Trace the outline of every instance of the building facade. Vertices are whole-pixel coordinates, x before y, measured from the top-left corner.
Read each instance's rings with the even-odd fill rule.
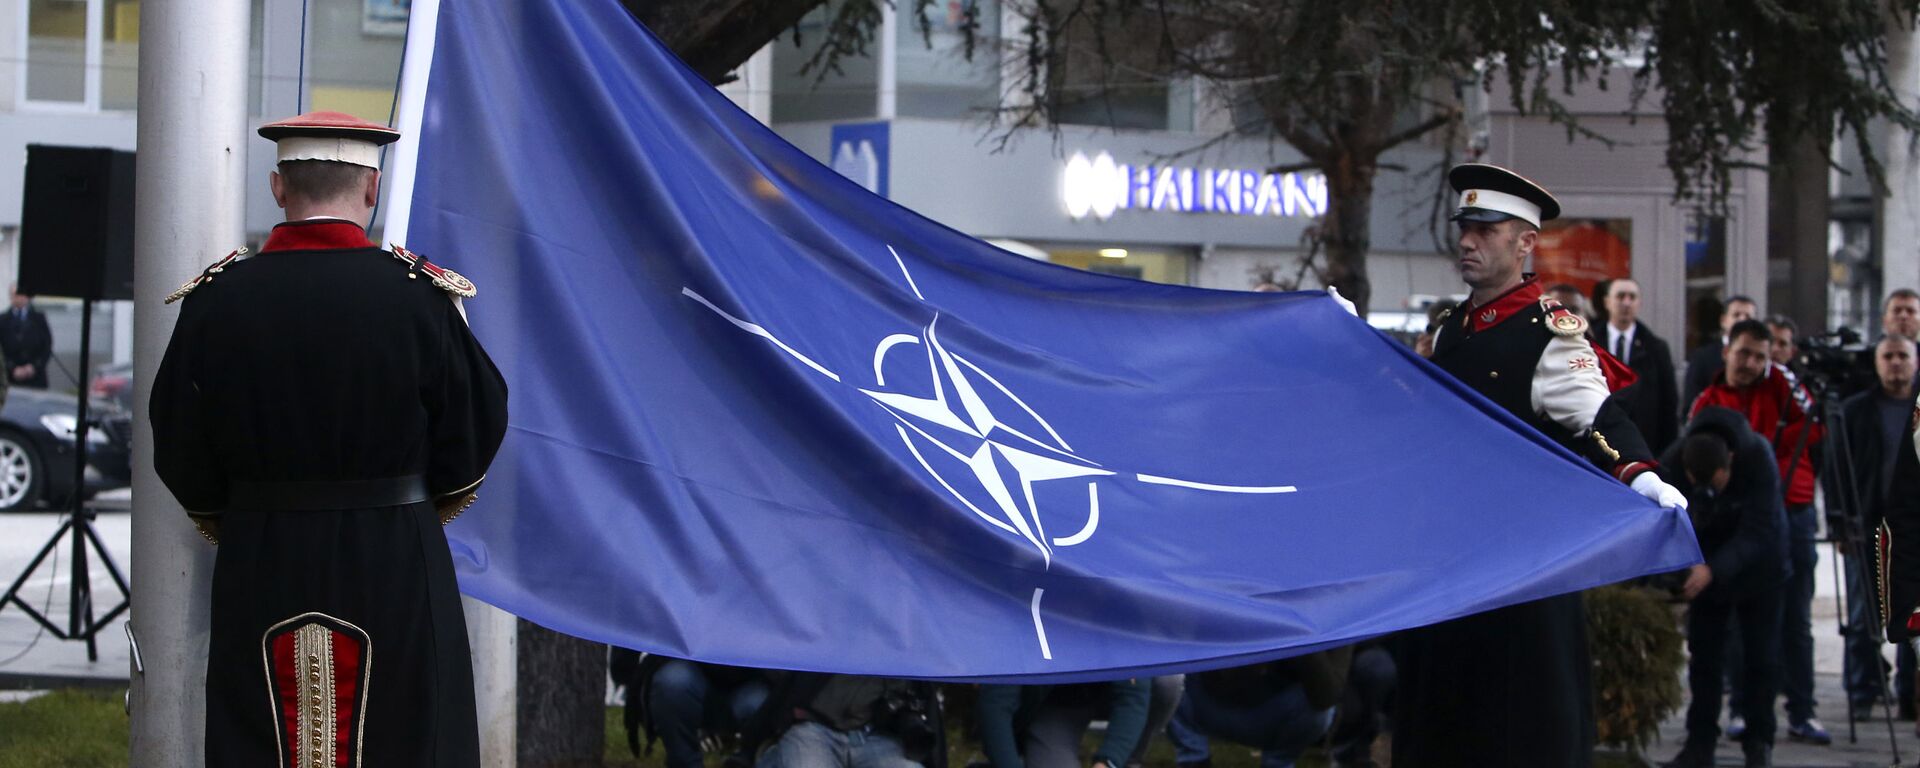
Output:
[[[1105,101],[1061,110],[1059,129],[1008,129],[998,115],[1028,98],[1018,86],[1019,52],[999,39],[1024,23],[996,0],[936,4],[926,22],[888,9],[871,56],[844,60],[831,72],[813,62],[829,10],[818,12],[756,56],[723,91],[812,156],[921,215],[1034,258],[1117,275],[1218,289],[1245,290],[1265,282],[1316,288],[1313,270],[1303,265],[1315,216],[1326,208],[1326,183],[1291,148],[1257,133],[1232,134],[1233,115],[1220,97],[1193,83],[1138,84]],[[1476,112],[1477,147],[1450,152],[1429,141],[1408,143],[1384,158],[1372,206],[1371,311],[1378,326],[1419,327],[1428,301],[1464,293],[1449,253],[1454,235],[1441,215],[1453,204],[1437,170],[1464,151],[1532,176],[1562,198],[1566,220],[1550,229],[1540,269],[1549,280],[1587,288],[1601,280],[1630,275],[1641,279],[1647,322],[1684,351],[1725,293],[1766,296],[1764,174],[1741,173],[1724,217],[1709,217],[1676,200],[1663,158],[1664,129],[1657,114],[1630,115],[1622,94],[1591,89],[1567,97],[1568,108],[1615,143],[1570,138],[1565,128],[1511,111],[1502,93]],[[37,143],[134,149],[140,0],[6,0],[0,3],[0,83],[0,257],[0,272],[16,264],[25,147]],[[312,109],[335,109],[373,120],[390,120],[405,31],[407,0],[254,0],[249,110],[260,121]],[[100,331],[108,359],[123,360],[130,349],[130,309],[104,309]],[[280,215],[266,194],[247,195],[248,238],[257,243]],[[263,185],[274,155],[268,141],[249,138],[248,182]],[[980,21],[971,58],[963,29],[969,8]]]

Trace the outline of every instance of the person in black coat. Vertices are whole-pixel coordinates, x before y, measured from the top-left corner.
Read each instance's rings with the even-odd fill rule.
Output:
[[[1875,535],[1877,580],[1886,586],[1879,596],[1880,620],[1890,643],[1907,644],[1920,637],[1920,448],[1915,445],[1920,436],[1920,402],[1916,402],[1910,419],[1900,438],[1900,444],[1895,452],[1882,519]]]
[[[1711,406],[1698,412],[1679,442],[1664,453],[1659,472],[1686,492],[1689,512],[1705,562],[1690,569],[1681,595],[1692,602],[1687,615],[1690,701],[1686,718],[1687,736],[1682,751],[1666,765],[1675,768],[1703,768],[1714,764],[1714,750],[1718,737],[1727,634],[1736,624],[1746,651],[1740,674],[1744,683],[1746,730],[1742,737],[1747,766],[1769,766],[1775,727],[1773,704],[1782,609],[1781,588],[1789,575],[1785,513],[1772,446],[1750,429],[1741,413]]]
[[[1559,205],[1546,190],[1510,171],[1489,165],[1465,164],[1449,171],[1449,181],[1461,198],[1453,219],[1459,224],[1460,274],[1471,290],[1468,302],[1441,319],[1434,336],[1431,362],[1537,431],[1589,460],[1648,499],[1668,508],[1685,508],[1687,498],[1653,472],[1652,457],[1638,429],[1614,399],[1599,365],[1603,362],[1587,338],[1588,322],[1545,295],[1538,281],[1521,270],[1538,245],[1540,223],[1558,216]],[[1403,766],[1479,766],[1487,768],[1584,768],[1592,764],[1594,738],[1592,660],[1587,644],[1587,620],[1579,592],[1573,592],[1495,609],[1398,633],[1392,641],[1398,674],[1393,717],[1393,764]]]
[[[241,260],[238,250],[174,293],[180,313],[151,387],[153,468],[207,538],[216,541],[206,650],[205,765],[214,768],[284,765],[367,765],[468,768],[479,764],[478,730],[466,627],[450,549],[441,527],[471,505],[507,429],[507,384],[469,328],[457,300],[475,295],[471,281],[404,251],[378,248],[363,229],[378,199],[377,147],[398,133],[339,113],[319,113],[263,127],[260,134],[279,143],[280,162],[271,184],[289,219],[272,230],[259,255]]]
[[[32,307],[30,297],[19,292],[16,286],[11,286],[10,309],[0,319],[0,352],[4,356],[8,382],[15,386],[44,389],[48,386],[47,365],[52,353],[52,338],[49,325],[44,313]]]
[[[1620,393],[1621,403],[1653,451],[1661,452],[1677,438],[1680,405],[1677,378],[1670,346],[1636,318],[1640,303],[1640,286],[1629,277],[1611,281],[1604,299],[1608,322],[1590,333],[1594,345],[1604,349],[1632,369],[1638,377],[1636,383]]]
[[[1889,497],[1898,445],[1910,419],[1915,393],[1915,341],[1889,334],[1872,348],[1878,387],[1855,395],[1842,402],[1842,415],[1851,483],[1843,488],[1828,482],[1829,528],[1842,542],[1866,536],[1880,526]],[[1869,628],[1870,586],[1867,571],[1850,561],[1846,573],[1848,611],[1846,652],[1843,658],[1843,681],[1856,715],[1870,716],[1884,689],[1879,640]],[[1903,644],[1896,656],[1895,699],[1902,713],[1910,716],[1915,709],[1912,686],[1916,662],[1912,648]]]
[[[1722,354],[1727,334],[1735,323],[1756,317],[1757,305],[1750,297],[1736,295],[1726,299],[1720,319],[1720,336],[1703,343],[1690,353],[1685,378],[1685,384],[1679,404],[1681,412],[1689,410],[1702,391],[1708,387],[1724,366]]]

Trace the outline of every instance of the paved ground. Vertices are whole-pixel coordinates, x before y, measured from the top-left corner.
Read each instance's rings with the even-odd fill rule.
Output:
[[[89,660],[85,642],[61,641],[41,627],[15,604],[0,605],[0,688],[38,688],[79,685],[124,685],[129,677],[129,646],[124,629],[124,613],[102,629],[97,637],[98,660]],[[10,586],[66,519],[62,513],[0,513],[0,581],[0,591]],[[19,591],[21,599],[53,620],[63,631],[67,626],[70,602],[69,592],[72,540],[68,535],[45,562],[26,578]],[[94,502],[100,511],[94,526],[124,577],[130,574],[130,519],[126,490],[104,494]],[[97,616],[102,615],[122,599],[107,569],[90,547],[87,554]]]
[[[1814,609],[1817,687],[1821,718],[1836,737],[1833,746],[1819,747],[1788,742],[1782,734],[1774,758],[1779,768],[1883,768],[1894,765],[1889,729],[1884,719],[1857,723],[1857,740],[1848,742],[1845,697],[1840,684],[1840,639],[1836,631],[1833,576],[1827,551],[1823,550]],[[98,636],[99,660],[89,661],[84,643],[60,641],[42,629],[15,605],[0,607],[0,689],[34,689],[78,685],[124,685],[129,673],[129,647],[119,618]],[[13,581],[63,521],[63,515],[48,513],[0,513],[0,590]],[[49,561],[29,576],[21,591],[24,600],[66,625],[71,540],[58,549],[58,562]],[[95,525],[124,575],[130,566],[130,521],[125,490],[98,499],[102,511]],[[1913,722],[1894,722],[1892,731],[1902,760],[1908,765],[1920,765],[1920,741]],[[1666,759],[1678,750],[1685,734],[1678,715],[1663,725],[1661,740],[1648,751],[1655,760]],[[108,609],[119,597],[102,563],[90,561],[98,608]],[[1738,745],[1724,742],[1719,756],[1722,765],[1740,765]]]
[[[1884,768],[1894,765],[1894,739],[1903,765],[1920,765],[1920,737],[1916,737],[1915,722],[1894,720],[1890,734],[1884,711],[1876,712],[1878,719],[1855,723],[1857,740],[1849,743],[1847,706],[1840,675],[1842,643],[1837,631],[1834,581],[1829,549],[1822,547],[1813,614],[1818,716],[1835,738],[1833,745],[1821,747],[1790,742],[1785,735],[1786,718],[1783,710],[1776,712],[1781,726],[1774,753],[1777,768]],[[1662,725],[1660,743],[1650,748],[1650,757],[1658,761],[1673,757],[1684,741],[1685,730],[1679,713]],[[1723,740],[1718,755],[1720,765],[1735,766],[1742,765],[1740,746]]]

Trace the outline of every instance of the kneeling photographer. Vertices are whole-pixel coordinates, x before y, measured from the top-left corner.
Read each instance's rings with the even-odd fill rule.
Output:
[[[1700,408],[1678,442],[1662,457],[1660,474],[1688,496],[1688,509],[1705,562],[1689,569],[1681,595],[1690,602],[1687,618],[1689,705],[1686,719],[1687,735],[1683,750],[1666,765],[1681,768],[1712,766],[1718,736],[1727,635],[1735,617],[1746,650],[1743,668],[1735,671],[1744,682],[1746,729],[1742,739],[1747,766],[1770,766],[1775,724],[1773,701],[1782,610],[1781,589],[1789,574],[1785,515],[1773,447],[1749,427],[1745,416],[1721,407]]]
[[[749,740],[776,739],[755,765],[761,768],[944,768],[946,747],[940,712],[933,685],[925,682],[854,675],[771,672],[776,689],[748,736]]]

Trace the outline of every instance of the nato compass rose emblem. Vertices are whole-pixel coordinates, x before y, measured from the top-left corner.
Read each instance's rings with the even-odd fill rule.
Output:
[[[1049,568],[1057,550],[1085,543],[1095,535],[1100,523],[1099,481],[1116,479],[1216,493],[1279,494],[1296,492],[1296,486],[1246,486],[1213,484],[1151,474],[1113,470],[1080,455],[1048,421],[989,372],[940,344],[938,312],[918,334],[894,333],[879,340],[872,356],[873,387],[851,386],[895,419],[894,427],[901,442],[926,473],[956,501],[988,525],[1033,547]],[[1068,481],[1086,483],[1084,521],[1076,532],[1062,536],[1049,535],[1035,493],[1035,485]],[[765,339],[775,348],[831,381],[849,384],[840,374],[812,359],[768,329],[724,311],[688,286],[680,292],[746,333]],[[911,360],[913,371],[924,361],[932,393],[931,397],[890,390],[883,366],[890,354],[909,354],[917,346],[923,360]],[[1045,589],[1035,587],[1029,606],[1042,658],[1052,660],[1039,604]],[[916,299],[926,301],[899,255],[891,246],[887,247]],[[990,502],[986,510],[960,489],[964,487]],[[957,468],[941,472],[934,463]]]

